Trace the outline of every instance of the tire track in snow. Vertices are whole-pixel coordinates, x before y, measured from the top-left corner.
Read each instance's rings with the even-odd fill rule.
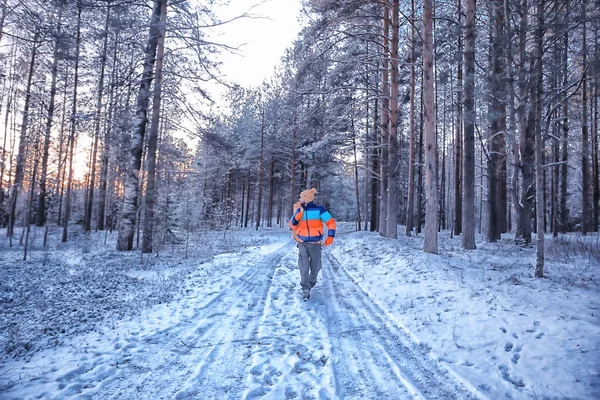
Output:
[[[263,338],[260,345],[253,354],[251,371],[247,378],[247,388],[242,398],[246,400],[265,399],[335,399],[334,391],[333,370],[329,359],[331,348],[328,336],[326,314],[324,310],[327,306],[323,298],[321,284],[314,289],[310,301],[306,302],[302,301],[299,283],[300,277],[297,264],[298,252],[290,252],[281,260],[281,265],[276,271],[259,327],[259,335]]]
[[[360,287],[334,257],[328,252],[323,252],[323,271],[326,288],[326,300],[331,304],[328,311],[329,333],[334,350],[334,367],[336,383],[336,392],[339,397],[350,399],[375,398],[382,399],[412,398],[427,399],[472,399],[476,398],[473,394],[456,382],[427,355],[427,349],[415,344]]]
[[[283,256],[291,250],[290,242],[272,254],[262,257],[229,287],[205,304],[196,309],[191,316],[175,325],[140,338],[138,345],[143,348],[132,355],[129,364],[124,366],[120,374],[104,381],[96,389],[99,398],[126,399],[186,399],[239,398],[245,387],[244,379],[250,366],[251,350],[248,345],[256,342],[258,327],[275,269]]]

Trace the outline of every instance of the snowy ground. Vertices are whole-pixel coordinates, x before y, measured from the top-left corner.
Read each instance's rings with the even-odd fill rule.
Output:
[[[103,248],[101,236],[92,236],[84,253],[75,246],[50,248],[46,267],[41,266],[43,252],[38,251],[29,263],[16,262],[22,253],[1,250],[0,324],[14,328],[0,331],[0,399],[48,398],[167,399],[241,398],[458,399],[491,398],[600,399],[600,263],[579,240],[567,237],[549,245],[546,279],[531,278],[535,250],[518,248],[508,240],[495,244],[478,243],[478,251],[460,251],[460,240],[441,235],[441,256],[422,253],[422,238],[384,239],[375,234],[362,232],[340,234],[332,248],[324,250],[322,276],[308,303],[301,302],[296,249],[286,231],[247,231],[235,231],[225,245],[214,236],[195,241],[186,261],[180,250],[167,252],[140,265],[139,253],[128,256]]]

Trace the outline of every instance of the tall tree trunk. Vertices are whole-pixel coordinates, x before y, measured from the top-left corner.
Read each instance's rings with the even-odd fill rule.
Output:
[[[537,11],[536,53],[535,74],[535,94],[534,101],[536,117],[535,118],[535,139],[536,155],[535,159],[536,167],[536,204],[537,214],[536,218],[537,226],[536,261],[535,276],[539,278],[543,278],[544,270],[544,224],[545,216],[544,199],[545,185],[543,165],[543,152],[544,144],[542,136],[542,112],[543,68],[542,64],[543,54],[544,18],[544,0],[538,0]]]
[[[45,130],[44,147],[43,146],[41,173],[40,180],[40,190],[38,202],[37,223],[38,226],[43,226],[46,222],[46,199],[47,195],[46,190],[46,185],[49,154],[51,131],[55,108],[56,87],[58,67],[59,43],[61,32],[62,6],[59,6],[58,27],[56,35],[55,46],[53,53],[53,62],[51,72],[51,80],[50,97],[48,107],[48,112]]]
[[[146,192],[144,212],[144,220],[142,250],[143,253],[152,253],[153,249],[154,206],[157,197],[156,178],[156,157],[161,109],[164,48],[166,29],[167,0],[161,0],[160,5],[160,15],[159,34],[156,55],[156,66],[153,98],[152,107],[152,116],[148,138],[147,161],[147,169]]]
[[[592,166],[593,172],[592,176],[593,194],[593,230],[599,233],[600,213],[600,202],[599,159],[599,153],[598,122],[598,83],[599,85],[598,73],[594,80],[593,121],[592,130],[593,130],[592,139],[592,147],[593,155]],[[598,48],[599,44],[598,39],[598,17],[594,21],[594,59],[598,62]]]
[[[86,217],[84,223],[84,229],[86,233],[91,231],[92,212],[94,196],[96,172],[96,163],[98,143],[100,138],[100,123],[102,111],[102,104],[104,89],[104,85],[105,69],[107,57],[108,43],[108,30],[110,15],[110,6],[111,1],[109,0],[107,4],[104,32],[103,31],[104,39],[102,53],[100,62],[101,64],[101,69],[98,87],[98,95],[96,107],[94,126],[94,135],[92,155],[90,160],[91,168],[89,184],[89,188],[86,206]]]
[[[416,234],[421,233],[423,213],[422,211],[423,193],[423,140],[424,128],[423,109],[424,105],[423,98],[423,90],[421,90],[420,107],[419,139],[418,150],[419,154],[417,184],[417,213]]]
[[[444,85],[443,102],[443,107],[442,130],[442,148],[441,171],[441,182],[440,186],[441,190],[440,197],[440,207],[439,224],[438,231],[445,230],[447,229],[446,222],[446,153],[446,140],[447,136],[446,131],[446,85]],[[437,92],[438,87],[436,85],[436,103],[438,103]]]
[[[587,74],[587,51],[586,6],[586,2],[582,2],[582,9],[583,33],[582,45],[583,57],[582,64],[583,70],[582,101],[583,105],[582,114],[582,156],[581,160],[582,176],[582,234],[585,235],[591,231],[591,223],[590,190],[589,151],[588,111]]]
[[[14,183],[12,189],[10,206],[9,221],[7,232],[8,237],[12,239],[14,232],[14,227],[16,215],[16,209],[19,193],[22,189],[24,177],[25,157],[27,142],[27,132],[29,121],[29,114],[31,98],[32,82],[37,54],[38,47],[39,31],[36,29],[34,36],[28,72],[24,108],[23,112],[17,159]]]
[[[159,26],[162,3],[167,0],[154,0],[153,8],[150,25],[150,31],[145,51],[143,70],[137,100],[134,130],[130,152],[130,156],[125,185],[125,189],[122,213],[119,223],[119,232],[116,247],[118,251],[128,251],[132,250],[138,208],[139,190],[139,175],[141,167],[143,146],[147,121],[148,106],[150,95],[150,88],[153,76],[153,69],[156,57],[156,52],[160,35]]]
[[[560,186],[560,212],[559,216],[560,220],[560,231],[566,234],[569,224],[569,211],[567,207],[567,189],[568,167],[568,140],[569,136],[568,105],[568,97],[564,97],[562,104],[562,136],[561,141],[562,153],[561,157]],[[567,30],[564,35],[563,43],[562,64],[561,70],[563,87],[566,87],[568,83],[568,52],[569,38]],[[565,0],[565,19],[569,14],[569,0]]]
[[[25,232],[24,250],[23,261],[26,261],[28,252],[29,244],[29,238],[30,234],[32,217],[33,209],[33,202],[35,194],[35,185],[37,178],[37,174],[39,163],[39,130],[35,135],[35,139],[33,147],[31,152],[34,164],[32,173],[31,173],[29,198],[28,201],[26,215],[25,213],[24,226],[26,227]]]
[[[389,155],[388,193],[387,200],[387,210],[388,214],[386,236],[393,239],[398,237],[397,227],[398,223],[398,181],[399,171],[398,148],[398,126],[399,108],[398,91],[399,37],[399,0],[392,0],[391,47],[390,100]]]
[[[515,207],[518,211],[518,219],[516,235],[515,239],[517,243],[523,242],[527,243],[531,243],[531,227],[532,209],[534,194],[534,180],[533,175],[534,171],[535,145],[535,134],[533,126],[533,119],[535,112],[530,110],[530,116],[526,115],[527,108],[526,108],[528,96],[533,97],[532,91],[534,87],[529,88],[525,75],[526,71],[526,62],[527,58],[526,51],[527,18],[528,10],[527,0],[521,0],[521,20],[519,38],[519,96],[518,115],[519,143],[521,159],[521,198]]]
[[[425,130],[426,186],[426,213],[424,243],[424,252],[437,254],[438,250],[437,237],[438,200],[437,185],[438,181],[437,166],[437,146],[435,134],[433,64],[433,0],[423,0],[423,69],[424,79],[423,86]]]
[[[508,100],[510,119],[510,124],[507,130],[507,137],[511,142],[511,147],[513,166],[511,178],[511,186],[510,190],[512,206],[517,216],[522,212],[520,207],[518,186],[519,178],[519,173],[521,166],[521,160],[519,146],[516,133],[516,122],[515,93],[514,83],[515,77],[513,66],[514,62],[511,44],[506,46],[506,61],[508,76],[509,102]],[[510,6],[510,0],[504,0],[506,37],[511,38],[512,36]],[[516,221],[517,228],[519,225],[519,218],[517,217]]]
[[[82,6],[80,0],[78,0],[77,3],[78,14],[77,19],[76,38],[75,59],[73,93],[72,105],[70,122],[69,145],[69,171],[67,184],[66,201],[63,222],[62,242],[67,242],[68,236],[68,227],[71,211],[73,176],[73,162],[75,142],[77,123],[76,125],[77,105],[78,77],[79,77],[79,61],[81,37],[81,20]]]
[[[559,232],[559,214],[560,210],[558,201],[559,197],[559,187],[560,155],[559,132],[560,126],[558,109],[553,114],[553,120],[554,120],[552,132],[552,147],[553,163],[555,164],[552,168],[551,193],[551,226],[553,237],[557,237]],[[560,60],[558,45],[554,47],[554,55],[555,67],[559,66]],[[553,77],[555,87],[560,87],[560,78],[558,73],[555,73]]]
[[[378,230],[379,217],[378,208],[379,203],[378,199],[379,187],[380,181],[376,175],[380,169],[379,158],[380,153],[378,149],[377,131],[378,111],[378,100],[376,97],[373,109],[374,116],[373,117],[373,130],[372,151],[371,160],[372,164],[371,183],[371,212],[370,231],[373,232]]]
[[[383,236],[387,236],[388,220],[387,200],[388,192],[389,160],[389,114],[390,102],[389,61],[389,27],[390,11],[387,2],[383,6],[383,30],[382,71],[381,94],[381,133],[380,137],[381,149],[380,174],[380,207],[379,234]]]
[[[12,79],[14,72],[15,65],[14,56],[14,51],[11,58],[9,75],[11,80],[7,96],[7,103],[4,124],[4,129],[2,149],[2,153],[0,161],[0,227],[5,227],[7,223],[7,214],[4,202],[5,202],[4,181],[4,173],[6,165],[7,145],[7,139],[9,135],[9,117],[12,113],[12,108],[14,101],[13,97],[17,94],[14,89],[15,79]],[[10,181],[10,173],[7,180]]]
[[[241,207],[240,228],[244,227],[244,225],[245,197],[246,187],[248,182],[248,178],[247,174],[244,174],[244,179],[242,182],[241,206]]]
[[[251,191],[250,176],[248,176],[247,190],[246,195],[246,211],[245,216],[244,227],[247,228],[249,223],[250,209],[250,195]]]
[[[353,163],[355,186],[356,209],[357,215],[357,230],[360,231],[361,229],[361,221],[360,198],[359,180],[358,161],[357,150],[356,135],[354,117],[352,117],[351,122],[352,139],[353,149],[354,163]],[[354,113],[351,114],[354,115]]]
[[[267,220],[267,227],[272,227],[273,212],[274,200],[274,173],[275,161],[272,155],[270,161],[269,185],[269,197],[268,201]]]
[[[65,135],[66,128],[65,130],[67,115],[68,77],[65,73],[64,81],[65,83],[63,88],[62,101],[61,119],[59,135],[59,150],[57,174],[57,183],[54,195],[58,198],[57,225],[62,227],[62,219],[63,201],[65,182],[65,174],[68,157],[69,143],[68,136]]]
[[[265,128],[264,111],[264,105],[261,105],[262,108],[261,113],[261,121],[260,144],[260,154],[258,170],[258,189],[257,210],[256,223],[255,227],[257,231],[260,227],[261,217],[262,193],[262,185],[263,167],[264,145],[264,132]]]
[[[476,7],[475,0],[467,0],[466,5],[465,36],[465,49],[464,53],[465,67],[466,74],[464,84],[464,142],[463,177],[463,196],[462,245],[464,249],[475,249],[475,125],[476,113],[474,103],[475,61],[475,17]]]
[[[111,75],[109,89],[108,112],[107,122],[105,126],[103,145],[101,156],[99,197],[98,204],[98,211],[96,229],[101,231],[105,229],[107,201],[108,175],[111,147],[112,149],[112,131],[114,120],[114,111],[116,107],[114,99],[117,66],[118,32],[115,36],[115,41],[114,45]]]
[[[289,203],[290,209],[296,203],[297,195],[295,188],[295,177],[296,171],[295,173],[296,161],[296,131],[297,127],[296,122],[296,114],[294,110],[292,120],[292,150],[291,158],[290,187],[290,205]],[[247,224],[244,225],[247,227]]]
[[[12,7],[9,7],[7,3],[9,2],[7,0],[3,0],[2,3],[0,17],[0,41],[2,38],[4,33],[4,29],[6,18],[8,15]]]
[[[498,123],[498,130],[495,135],[496,141],[497,156],[496,161],[496,191],[497,199],[496,203],[497,207],[496,213],[497,237],[499,239],[501,233],[507,233],[507,178],[506,133],[507,126],[506,103],[507,96],[506,87],[508,82],[506,78],[505,54],[506,48],[509,44],[505,30],[506,20],[503,0],[495,0],[494,23],[494,41],[495,45],[494,58],[495,81],[497,82],[497,95],[494,100],[494,107]]]
[[[365,210],[364,226],[363,230],[366,231],[369,229],[368,224],[370,219],[369,214],[369,194],[374,195],[374,193],[370,193],[370,180],[372,175],[372,171],[370,171],[371,156],[370,129],[369,84],[369,72],[370,66],[369,64],[365,64],[365,119],[365,137],[363,149],[364,155],[364,171],[365,169],[364,180],[365,194],[364,198]],[[367,40],[366,47],[366,52],[369,56],[369,43]]]
[[[415,65],[416,61],[415,56],[416,45],[415,36],[415,0],[411,0],[411,45],[410,72],[410,100],[409,131],[409,160],[408,183],[408,203],[406,217],[406,235],[410,237],[412,235],[414,210],[414,186],[415,148],[415,126],[414,122],[415,116]]]
[[[462,181],[464,173],[462,169],[462,156],[463,152],[462,148],[463,142],[462,133],[463,111],[462,106],[463,98],[463,64],[462,33],[462,0],[457,0],[458,10],[458,51],[459,57],[458,61],[457,100],[457,117],[455,138],[454,167],[454,235],[460,235],[462,232],[462,221],[463,217],[462,208],[463,197],[462,188]]]
[[[495,0],[490,4],[493,17],[490,21],[491,38],[490,43],[490,57],[491,65],[489,79],[491,88],[490,95],[490,120],[488,162],[488,221],[487,232],[488,240],[492,242],[499,240],[501,233],[506,231],[506,165],[505,148],[506,110],[504,102],[505,95],[504,90],[505,83],[504,78],[503,53],[504,45],[504,7],[503,0]]]

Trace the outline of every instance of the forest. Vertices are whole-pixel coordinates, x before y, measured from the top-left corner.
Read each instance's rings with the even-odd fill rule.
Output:
[[[598,140],[598,48],[599,2],[590,1],[512,0],[474,1],[309,1],[303,7],[304,27],[271,78],[255,89],[219,82],[218,52],[234,50],[230,45],[213,41],[205,30],[228,22],[217,20],[208,2],[114,0],[2,1],[0,18],[2,134],[0,168],[0,221],[11,244],[23,246],[25,259],[31,227],[62,227],[62,241],[67,241],[73,223],[85,231],[119,230],[116,248],[127,252],[137,247],[147,254],[191,230],[284,225],[301,188],[316,187],[338,218],[390,238],[424,232],[427,252],[437,253],[437,232],[445,229],[462,236],[465,249],[475,248],[475,231],[494,242],[504,233],[512,233],[517,244],[530,244],[534,233],[597,232],[599,219]],[[228,112],[214,112],[217,101],[207,89],[208,82],[229,86],[225,102]],[[540,261],[538,276],[543,276],[543,235],[535,235]]]

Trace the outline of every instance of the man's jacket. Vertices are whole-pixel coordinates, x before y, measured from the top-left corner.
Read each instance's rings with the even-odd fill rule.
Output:
[[[331,238],[335,237],[336,228],[336,224],[335,220],[327,210],[322,206],[309,202],[304,207],[304,211],[300,208],[296,209],[293,216],[290,221],[289,225],[292,230],[294,230],[299,239],[304,242],[313,243],[317,243],[322,241],[324,232],[323,222],[328,229],[327,233]]]

